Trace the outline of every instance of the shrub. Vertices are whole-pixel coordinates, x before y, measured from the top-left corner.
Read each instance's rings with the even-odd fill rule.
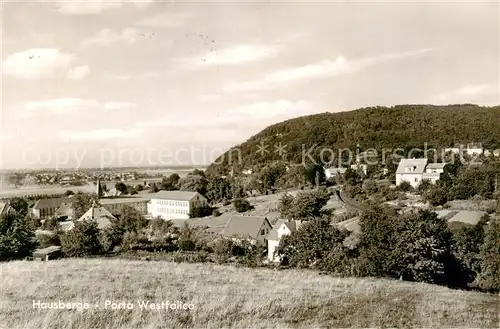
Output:
[[[61,236],[61,244],[63,253],[70,257],[77,257],[95,255],[100,254],[102,250],[99,237],[100,233],[96,221],[77,221],[72,229]]]
[[[452,235],[445,220],[437,217],[436,213],[425,211],[421,211],[400,216],[395,216],[384,212],[380,209],[374,208],[363,215],[361,219],[362,235],[359,252],[359,259],[357,272],[364,276],[373,276],[400,277],[406,280],[456,286],[456,262],[452,253],[452,246],[453,242]]]
[[[363,182],[362,188],[364,192],[365,193],[369,194],[373,194],[377,193],[378,189],[377,184],[372,180],[368,179]]]
[[[447,191],[443,188],[435,186],[432,186],[424,192],[423,196],[423,200],[430,203],[433,206],[441,206],[447,203],[448,199],[448,195]]]
[[[332,251],[345,250],[343,246],[343,241],[350,234],[345,231],[340,231],[327,220],[321,219],[314,219],[301,225],[299,229],[290,235],[283,237],[276,249],[276,254],[282,261],[282,265],[286,264],[297,267],[309,267],[313,265],[326,270],[335,270],[324,262]]]
[[[233,201],[233,205],[236,211],[242,213],[240,212],[245,212],[250,210],[251,208],[251,206],[248,200],[240,198],[238,198]]]
[[[320,189],[309,192],[299,192],[296,197],[292,199],[290,196],[286,195],[282,197],[279,208],[281,212],[281,217],[296,220],[310,220],[322,216],[322,209],[326,204],[330,196],[327,190]]]
[[[51,218],[46,219],[42,225],[42,229],[44,230],[55,231],[59,229],[60,227],[58,220],[54,217],[49,217]]]
[[[139,241],[138,234],[135,232],[133,232],[128,231],[124,233],[121,244],[121,250],[125,252],[135,249]]]
[[[190,212],[189,215],[190,218],[197,218],[204,217],[208,216],[212,214],[212,208],[208,206],[199,206],[197,207],[193,207]]]
[[[212,212],[212,216],[217,217],[221,215],[221,213],[219,209],[214,209]]]
[[[481,248],[480,256],[481,258],[481,272],[479,276],[479,284],[481,288],[493,292],[500,292],[500,220],[497,218],[492,218],[487,228],[484,243]]]
[[[19,259],[30,256],[37,246],[37,242],[34,230],[26,218],[19,214],[8,214],[0,217],[0,261]]]
[[[455,256],[462,265],[462,279],[465,285],[473,283],[481,271],[480,268],[481,259],[480,255],[481,247],[484,242],[485,228],[489,217],[487,215],[481,219],[479,223],[475,225],[465,225],[458,227],[454,230],[450,224],[449,226],[453,233],[454,245],[453,251]]]
[[[234,242],[230,239],[221,238],[221,239],[216,240],[213,244],[213,249],[217,263],[224,263],[228,261],[228,259],[234,255],[234,252],[235,246]]]
[[[196,250],[196,241],[194,229],[190,227],[189,227],[186,222],[180,232],[177,242],[179,250],[186,251],[192,251]]]
[[[417,191],[422,194],[423,193],[432,187],[433,185],[431,181],[427,179],[425,179],[421,181],[417,188]]]
[[[62,232],[58,231],[54,232],[50,233],[52,234],[42,234],[38,236],[39,245],[39,248],[45,248],[51,246],[60,246],[61,244],[61,238]]]
[[[413,190],[413,188],[411,184],[407,181],[402,181],[397,187],[398,190],[404,192],[408,192]]]

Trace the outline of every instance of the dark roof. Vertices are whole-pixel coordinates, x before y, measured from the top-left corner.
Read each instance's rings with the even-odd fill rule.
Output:
[[[61,197],[63,198],[47,198],[38,200],[33,207],[33,209],[52,208],[58,208],[64,203],[70,202],[70,199],[65,197]]]
[[[87,212],[78,219],[78,221],[93,220],[97,221],[98,227],[99,229],[103,229],[111,225],[111,221],[112,219],[116,219],[108,210],[101,206],[100,207],[93,205]]]
[[[224,230],[223,235],[227,237],[238,236],[244,237],[257,238],[260,234],[260,230],[266,221],[269,227],[271,226],[266,217],[248,216],[236,215],[231,217]]]
[[[68,203],[64,203],[57,209],[56,214],[58,216],[66,216],[70,217],[73,216],[74,212],[73,207],[72,209],[72,204]]]
[[[0,216],[3,215],[7,214],[8,212],[15,213],[16,213],[15,209],[7,202],[0,202]]]
[[[155,194],[151,197],[154,199],[177,200],[175,201],[189,201],[193,199],[198,193],[199,192],[183,191],[160,191]]]

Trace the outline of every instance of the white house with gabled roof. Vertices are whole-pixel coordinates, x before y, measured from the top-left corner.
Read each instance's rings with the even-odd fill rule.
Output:
[[[153,195],[147,205],[147,213],[154,218],[159,217],[166,220],[173,219],[188,219],[190,213],[193,208],[198,207],[208,206],[208,202],[206,198],[198,192],[182,191],[160,191]]]
[[[396,172],[396,185],[398,186],[405,181],[409,183],[412,187],[417,188],[421,184],[423,180],[427,180],[434,183],[440,179],[442,173],[444,173],[444,169],[447,163],[429,163],[427,158],[422,159],[401,159]]]
[[[297,230],[300,225],[300,221],[290,221],[281,219],[277,221],[277,222],[269,233],[267,237],[268,251],[268,260],[274,262],[279,262],[280,258],[275,254],[276,249],[278,246],[283,236],[289,235]]]

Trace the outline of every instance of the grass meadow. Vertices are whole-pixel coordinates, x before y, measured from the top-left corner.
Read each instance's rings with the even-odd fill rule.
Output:
[[[193,264],[113,259],[65,259],[46,262],[17,261],[0,264],[0,328],[39,329],[76,328],[86,329],[170,328],[364,328],[372,327],[423,328],[499,328],[500,296],[452,290],[437,286],[380,279],[335,278],[312,271],[257,269],[209,264]],[[82,311],[33,308],[33,300],[44,302],[88,302],[92,308]],[[139,308],[137,301],[166,302],[180,302],[194,305],[194,310],[145,310]],[[126,301],[134,304],[134,309],[105,309],[105,300],[117,302]]]

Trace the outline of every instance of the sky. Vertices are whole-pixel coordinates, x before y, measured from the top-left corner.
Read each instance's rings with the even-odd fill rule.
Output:
[[[295,117],[317,113],[351,110],[368,106],[389,106],[401,104],[447,104],[470,103],[491,106],[500,104],[499,83],[499,4],[495,1],[488,2],[370,1],[334,2],[140,1],[35,1],[6,1],[1,8],[2,37],[0,163],[2,168],[68,168],[122,166],[159,166],[197,164],[208,164],[229,147],[241,143],[271,124]]]

